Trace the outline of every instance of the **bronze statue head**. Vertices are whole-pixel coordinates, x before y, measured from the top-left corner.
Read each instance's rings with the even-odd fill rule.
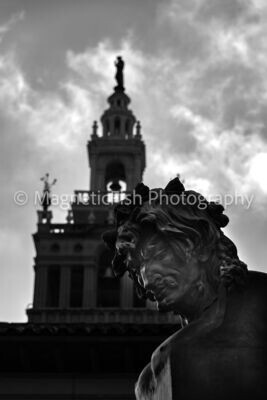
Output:
[[[219,286],[223,285],[229,290],[234,287],[244,284],[247,270],[246,265],[239,260],[236,247],[232,241],[220,229],[226,226],[229,221],[228,217],[223,213],[224,209],[222,205],[213,202],[209,202],[199,193],[192,191],[186,191],[179,179],[175,178],[163,189],[150,190],[146,185],[138,184],[133,195],[117,206],[115,210],[117,224],[116,229],[103,235],[103,239],[115,252],[113,263],[113,270],[116,276],[122,276],[127,270],[129,275],[134,281],[140,296],[144,296],[157,303],[159,310],[164,311],[172,311],[193,319],[203,311],[216,296]]]

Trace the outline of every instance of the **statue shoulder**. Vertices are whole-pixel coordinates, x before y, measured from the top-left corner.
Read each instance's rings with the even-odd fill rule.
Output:
[[[135,386],[135,394],[137,400],[158,400],[162,399],[167,400],[172,400],[172,388],[171,373],[170,356],[168,352],[166,347],[161,346],[153,353],[151,361],[144,369],[140,375],[138,380]]]
[[[170,362],[170,358],[172,346],[180,331],[177,331],[163,342],[153,353],[151,358],[151,362],[145,367],[139,377],[135,387],[136,400],[158,400],[156,399],[172,400],[171,367]]]

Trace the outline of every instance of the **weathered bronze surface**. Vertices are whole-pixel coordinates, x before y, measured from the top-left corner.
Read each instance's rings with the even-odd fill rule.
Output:
[[[181,316],[183,328],[179,330],[153,352],[150,364],[145,367],[136,384],[136,396],[138,400],[149,399],[187,399],[264,399],[267,391],[267,353],[266,349],[267,331],[266,317],[267,313],[267,274],[248,270],[246,265],[238,257],[236,246],[223,232],[221,228],[225,227],[229,220],[223,213],[224,209],[221,205],[208,201],[198,193],[185,190],[179,179],[175,178],[163,189],[150,190],[143,184],[138,185],[133,195],[116,208],[117,229],[103,235],[106,243],[114,250],[113,269],[116,276],[122,276],[126,271],[134,281],[140,295],[156,302],[160,312],[172,312]],[[173,198],[181,200],[174,205]]]

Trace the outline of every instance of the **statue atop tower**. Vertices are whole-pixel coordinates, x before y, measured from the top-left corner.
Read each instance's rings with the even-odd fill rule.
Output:
[[[115,60],[116,72],[115,77],[117,84],[117,85],[114,89],[117,91],[124,91],[124,75],[123,77],[124,62],[121,56],[118,56],[116,62]]]

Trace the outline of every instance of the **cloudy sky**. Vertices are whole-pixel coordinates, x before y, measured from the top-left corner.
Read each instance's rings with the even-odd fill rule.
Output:
[[[99,119],[106,106],[106,100],[114,85],[114,58],[121,54],[126,61],[125,76],[127,92],[132,100],[131,108],[142,124],[142,133],[147,146],[147,165],[144,182],[153,187],[163,186],[178,173],[184,178],[187,188],[195,189],[210,197],[236,195],[236,202],[226,208],[231,221],[225,232],[237,243],[240,256],[251,269],[265,270],[267,251],[266,245],[267,219],[267,2],[263,0],[62,0],[45,1],[26,0],[0,0],[0,58],[1,202],[1,241],[0,321],[25,321],[25,307],[32,302],[34,249],[31,234],[36,231],[36,208],[33,201],[34,192],[42,188],[40,177],[48,172],[59,180],[53,193],[73,193],[74,189],[89,189],[89,176],[86,143],[90,136],[93,119]],[[29,202],[24,206],[15,205],[14,195],[19,189],[29,194]],[[64,221],[66,213],[54,206],[54,221]]]

